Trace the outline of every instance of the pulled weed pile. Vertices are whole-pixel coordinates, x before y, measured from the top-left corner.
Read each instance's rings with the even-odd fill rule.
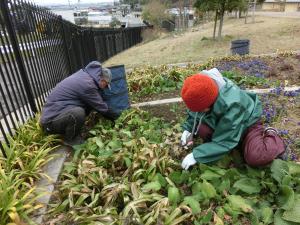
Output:
[[[179,124],[169,124],[160,119],[151,117],[147,112],[136,110],[130,110],[123,113],[114,125],[108,121],[101,121],[90,132],[90,138],[82,145],[77,146],[72,162],[66,163],[49,212],[47,224],[143,224],[147,225],[156,224],[168,225],[183,224],[250,224],[291,224],[300,222],[299,214],[300,206],[300,165],[295,163],[276,160],[270,166],[260,169],[254,169],[245,165],[237,151],[214,164],[210,165],[199,164],[189,171],[183,171],[180,166],[180,160],[187,152],[179,147],[180,128]]]
[[[41,169],[46,163],[55,156],[49,154],[55,147],[54,145],[57,141],[54,136],[45,136],[42,131],[36,119],[33,119],[19,129],[14,137],[9,139],[9,145],[2,143],[8,158],[1,156],[0,159],[0,225],[12,224],[24,224],[24,222],[31,222],[29,215],[35,212],[39,208],[43,206],[35,202],[40,195],[36,189],[35,182],[37,180],[44,175]]]

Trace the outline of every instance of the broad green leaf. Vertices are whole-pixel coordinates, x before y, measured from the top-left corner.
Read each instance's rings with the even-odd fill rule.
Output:
[[[298,197],[296,201],[295,202],[295,203],[291,209],[286,211],[283,213],[283,217],[282,218],[286,220],[291,222],[300,223],[300,195],[298,195]]]
[[[209,198],[207,199],[214,198],[216,195],[216,191],[213,185],[208,182],[204,180],[202,184],[201,185],[202,187],[201,192],[203,193],[204,197]]]
[[[238,189],[246,193],[250,194],[259,193],[261,191],[261,187],[258,180],[257,179],[243,178],[234,183],[233,187]]]
[[[154,176],[153,181],[159,181],[159,183],[160,183],[162,187],[166,187],[167,183],[166,179],[159,173],[158,173]]]
[[[128,157],[124,157],[124,160],[127,168],[131,166],[132,164],[132,162],[130,158]]]
[[[285,175],[282,180],[282,185],[284,185],[291,186],[292,180],[292,176],[290,175]]]
[[[222,175],[222,179],[229,179],[230,181],[234,181],[240,178],[241,176],[241,175],[237,169],[235,168],[229,168],[231,169],[227,170],[225,174],[224,175],[223,177]]]
[[[265,224],[269,224],[273,222],[273,210],[269,207],[265,207],[261,210],[262,220],[264,223]]]
[[[187,196],[185,197],[183,202],[189,206],[192,210],[193,215],[194,214],[197,214],[201,212],[201,210],[199,202],[196,200],[195,199],[193,196]]]
[[[229,203],[229,204],[232,208],[234,210],[242,210],[242,212],[248,213],[253,211],[252,207],[247,203],[245,199],[238,195],[229,195],[228,197],[227,195],[227,199]]]
[[[95,137],[94,139],[96,144],[100,149],[104,148],[104,144],[101,139],[100,137]]]
[[[195,195],[199,194],[201,192],[202,188],[202,184],[199,182],[197,182],[193,184],[192,189],[192,194]]]
[[[256,211],[254,211],[250,213],[249,217],[251,224],[252,225],[260,225],[259,222],[259,217]]]
[[[281,208],[287,210],[291,209],[293,207],[295,200],[294,192],[292,188],[286,185],[282,185],[284,186],[281,186],[278,198],[278,203]]]
[[[177,171],[172,172],[169,176],[169,177],[171,180],[172,181],[176,184],[181,184],[182,182],[181,172]]]
[[[283,214],[283,210],[279,209],[275,212],[274,219],[274,225],[295,225],[299,223],[296,223],[285,220],[282,218]]]
[[[288,174],[288,171],[289,169],[287,164],[288,163],[282,160],[277,159],[273,161],[271,167],[271,174],[274,179],[279,183],[281,183],[284,176]]]
[[[178,172],[180,171],[176,171],[172,172],[169,176],[169,177],[174,183],[179,185],[180,184],[184,183],[188,180],[190,176],[188,171],[184,171]]]
[[[109,142],[107,146],[111,147],[111,149],[117,149],[122,147],[122,143],[118,140],[113,140]]]
[[[226,213],[227,213],[234,218],[237,218],[240,214],[244,214],[243,213],[240,209],[233,209],[231,205],[227,203],[224,205],[224,209]]]
[[[204,174],[203,172],[200,177],[205,180],[210,180],[217,179],[221,177],[221,175],[217,173],[210,170],[206,170],[205,172],[204,170]]]
[[[168,197],[170,204],[171,205],[175,205],[180,202],[181,197],[179,189],[175,187],[169,187],[168,190]]]
[[[246,165],[247,169],[247,176],[253,178],[262,177],[263,173],[262,175],[263,171],[260,169],[254,168],[247,166]]]
[[[159,181],[155,181],[148,183],[145,185],[144,185],[142,189],[144,190],[148,190],[159,191],[161,188],[161,183],[160,185]]]
[[[226,178],[226,179],[223,180],[221,184],[217,187],[216,187],[219,193],[223,193],[224,190],[229,190],[230,188],[230,180]]]
[[[216,210],[217,215],[222,219],[224,218],[225,212],[223,208],[221,207],[217,207]]]

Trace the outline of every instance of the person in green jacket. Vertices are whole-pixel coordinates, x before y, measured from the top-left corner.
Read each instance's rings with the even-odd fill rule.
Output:
[[[192,75],[185,80],[181,91],[182,98],[188,109],[188,117],[186,121],[183,125],[184,131],[181,138],[181,142],[183,146],[188,146],[192,144],[192,140],[194,136],[199,136],[205,141],[201,145],[194,147],[192,152],[185,157],[182,162],[182,167],[187,170],[191,166],[197,163],[206,163],[216,161],[236,147],[241,146],[243,150],[244,159],[248,165],[256,167],[265,165],[269,163],[274,159],[281,156],[285,153],[285,146],[283,140],[280,138],[276,129],[269,127],[265,128],[261,122],[262,109],[262,105],[257,95],[241,89],[228,79],[224,78],[218,70],[215,68],[210,70],[205,70],[198,74]]]

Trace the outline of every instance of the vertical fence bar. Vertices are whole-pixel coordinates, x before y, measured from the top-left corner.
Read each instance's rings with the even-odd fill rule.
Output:
[[[60,15],[59,20],[61,27],[62,37],[63,41],[63,45],[65,52],[65,53],[67,60],[67,64],[68,74],[71,74],[72,72],[70,56],[68,49],[68,42],[67,42],[65,26],[64,22],[61,16]]]
[[[43,52],[43,46],[41,42],[41,38],[37,35],[37,23],[36,16],[34,13],[33,7],[29,3],[25,3],[25,7],[26,11],[30,14],[28,22],[32,28],[33,27],[34,27],[34,31],[29,32],[30,40],[35,42],[34,43],[34,54],[35,62],[37,66],[38,70],[38,75],[37,73],[38,79],[40,76],[39,83],[41,87],[41,96],[43,97],[43,101],[44,103],[45,99],[47,92],[50,88],[50,82],[48,82],[47,78],[49,75],[49,67],[44,65],[46,65],[46,64],[43,59],[43,55],[42,50]]]
[[[21,103],[24,107],[23,111],[24,109],[25,116],[30,116],[32,113],[26,101],[26,94],[24,90],[24,88],[22,88],[23,83],[21,79],[21,75],[19,71],[18,67],[13,56],[13,50],[10,44],[9,37],[8,39],[7,33],[5,28],[5,24],[3,23],[2,16],[0,20],[0,21],[2,29],[3,29],[4,33],[4,40],[1,35],[1,42],[3,43],[4,49],[5,58],[7,60],[10,67],[11,73],[15,75],[13,79],[17,79],[17,81],[15,80],[13,81],[17,84],[18,82],[20,91],[21,89],[21,94],[19,95]],[[5,42],[7,43],[5,46]],[[3,61],[6,62],[5,60]]]
[[[8,98],[11,102],[12,103],[12,101],[8,87],[8,85],[6,81],[5,76],[1,67],[0,68],[0,74],[2,78],[3,76],[3,84],[1,82],[0,87],[0,93],[3,97],[4,104],[8,113],[9,118],[12,123],[13,128],[16,129],[17,127],[15,123],[13,116],[12,118],[12,113],[9,112],[11,112],[9,102],[7,100],[6,95],[5,95],[3,86],[4,85],[8,95]],[[6,123],[7,127],[7,128],[11,128],[11,127],[7,120],[5,111],[3,109],[3,117]],[[12,135],[12,133],[11,129],[8,129],[10,134]],[[13,103],[12,105],[13,110],[14,108]],[[2,107],[2,104],[1,105]]]
[[[58,77],[57,83],[61,81],[65,76],[67,74],[69,74],[68,71],[65,71],[66,58],[65,49],[60,47],[63,42],[62,32],[59,18],[54,16],[53,14],[48,11],[46,11],[49,19],[51,21],[49,21],[51,25],[51,33],[55,33],[53,34],[55,35],[50,38],[53,39],[53,48],[55,53],[55,57],[54,58],[56,67],[55,67],[57,71]]]
[[[44,46],[44,42],[42,42],[42,38],[39,34],[38,25],[38,15],[37,7],[35,8],[28,3],[27,2],[26,6],[31,13],[33,13],[34,18],[30,16],[29,20],[30,24],[35,27],[35,31],[31,32],[33,36],[33,39],[37,40],[36,41],[36,45],[38,54],[36,56],[38,61],[38,65],[42,71],[39,75],[44,78],[43,79],[43,89],[42,91],[44,95],[47,95],[49,90],[51,89],[51,80],[49,83],[49,77],[51,77],[49,69],[48,59],[46,53],[45,55]],[[33,10],[36,9],[35,11]]]
[[[5,130],[2,125],[2,123],[0,120],[0,130],[2,134],[3,138],[6,143],[9,143],[9,141],[6,134]],[[2,154],[6,159],[7,157],[7,156],[3,146],[1,142],[3,141],[1,139],[0,141],[0,146]],[[1,114],[4,114],[4,112],[1,104],[0,103],[0,108]],[[4,117],[5,122],[7,122],[6,119],[6,117]]]
[[[47,72],[47,76],[44,82],[48,83],[46,92],[49,93],[50,89],[54,87],[55,86],[55,82],[50,69],[51,67],[51,59],[48,53],[47,52],[47,46],[49,46],[49,42],[44,39],[43,36],[44,29],[45,27],[43,25],[43,21],[42,16],[41,18],[42,13],[40,8],[36,6],[31,6],[35,12],[35,16],[36,30],[35,35],[38,40],[41,59],[43,64],[43,67],[45,67]]]
[[[18,116],[17,110],[14,104],[15,102],[18,108],[22,108],[21,107],[19,104],[19,103],[15,89],[19,92],[19,90],[15,79],[13,81],[11,77],[16,78],[12,72],[10,62],[8,63],[5,62],[5,58],[2,53],[1,51],[0,54],[1,58],[0,59],[3,63],[4,70],[3,71],[3,75],[2,80],[3,78],[3,83],[6,84],[6,80],[7,78],[10,85],[10,89],[8,84],[6,88],[7,92],[7,93],[12,105],[13,111],[18,121],[19,119],[19,114]],[[1,42],[4,46],[2,35],[0,39],[1,41]],[[4,53],[8,54],[7,53],[6,48],[4,48]],[[12,92],[14,98],[11,97],[10,94]],[[24,122],[24,119],[22,115],[21,118]],[[10,72],[7,66],[7,63],[10,69]],[[1,74],[2,72],[2,67],[1,69]],[[1,67],[1,63],[0,65]]]
[[[26,92],[31,109],[35,114],[37,112],[37,108],[34,100],[34,96],[31,89],[28,77],[26,72],[25,65],[22,59],[20,51],[17,40],[17,37],[15,31],[13,30],[13,26],[12,21],[10,17],[10,14],[8,6],[8,1],[6,0],[1,0],[0,2],[1,10],[4,20],[6,24],[7,31],[10,37],[15,56],[19,69]]]
[[[47,48],[47,52],[50,56],[53,67],[52,68],[52,73],[55,74],[54,81],[54,86],[59,82],[61,81],[62,77],[63,77],[61,73],[63,69],[62,64],[62,57],[60,52],[61,48],[59,47],[59,43],[62,41],[59,35],[59,32],[54,32],[56,27],[59,27],[59,20],[56,19],[56,17],[52,16],[50,12],[44,9],[42,9],[44,23],[46,28],[44,40],[45,39],[48,41],[49,45]]]
[[[38,109],[39,109],[42,103],[39,97],[40,93],[39,88],[34,88],[39,85],[38,84],[36,76],[37,72],[35,65],[35,64],[31,58],[30,54],[32,53],[31,47],[31,43],[28,38],[28,35],[22,34],[16,32],[17,38],[19,38],[19,42],[20,42],[19,46],[21,45],[23,52],[23,58],[26,60],[23,60],[25,66],[27,66],[27,76],[29,80],[29,82],[31,81],[32,82],[31,89],[33,92],[34,98],[33,100],[37,99],[38,105]],[[16,0],[11,0],[11,5],[10,3],[12,13],[23,19],[22,17],[23,12],[20,11],[20,6],[21,5],[17,4]],[[26,32],[26,27],[25,30],[24,32]],[[22,57],[22,52],[21,55]]]
[[[44,99],[45,101],[42,91],[42,84],[40,79],[40,75],[41,73],[37,65],[36,61],[38,57],[38,55],[35,49],[35,42],[32,38],[31,33],[31,31],[28,32],[24,31],[27,33],[23,34],[19,34],[20,39],[22,43],[23,49],[23,54],[27,63],[27,68],[30,68],[31,81],[34,82],[34,85],[31,85],[33,90],[35,94],[35,98],[37,103],[38,110],[40,110],[42,106]],[[16,14],[20,15],[26,17],[23,14],[25,13],[27,18],[27,16],[28,12],[26,7],[26,3],[21,2],[18,0],[13,0],[14,5]],[[28,23],[28,20],[25,20],[27,25],[31,29]],[[42,97],[43,99],[40,98]]]

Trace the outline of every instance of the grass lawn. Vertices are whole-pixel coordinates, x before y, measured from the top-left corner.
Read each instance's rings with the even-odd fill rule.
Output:
[[[184,62],[195,62],[204,61],[211,57],[230,55],[230,48],[231,40],[236,39],[250,39],[250,54],[257,54],[273,53],[278,50],[282,51],[287,50],[299,50],[300,48],[300,20],[295,18],[278,18],[258,16],[255,24],[244,24],[244,19],[226,19],[224,24],[223,33],[223,40],[218,42],[209,39],[212,35],[213,23],[204,24],[184,33],[173,33],[165,35],[158,39],[147,43],[142,43],[127,50],[113,57],[105,62],[106,67],[107,65],[125,64],[126,68],[130,68],[145,65],[157,65]]]

